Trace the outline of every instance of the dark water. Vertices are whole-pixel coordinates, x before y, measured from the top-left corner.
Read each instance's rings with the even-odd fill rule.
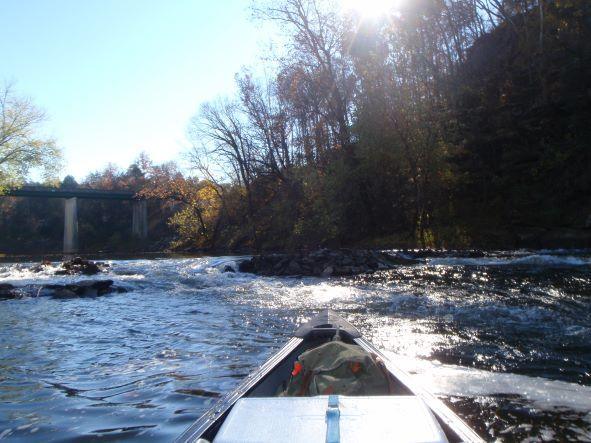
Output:
[[[420,253],[423,263],[369,276],[328,279],[265,278],[220,272],[233,257],[113,261],[109,277],[130,289],[129,293],[90,299],[57,300],[38,298],[0,302],[0,437],[15,441],[170,441],[222,394],[260,364],[287,339],[294,327],[322,308],[331,306],[360,328],[369,339],[396,358],[419,380],[447,402],[487,440],[512,441],[541,441],[570,440],[591,441],[591,253],[582,251],[515,252],[446,254]],[[73,278],[31,274],[22,265],[0,264],[0,282],[19,284],[53,280],[63,282]]]

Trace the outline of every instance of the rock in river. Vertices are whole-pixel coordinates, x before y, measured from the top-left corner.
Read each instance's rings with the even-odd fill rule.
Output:
[[[20,287],[16,287],[10,284],[0,284],[0,300],[13,299],[17,298],[47,296],[45,297],[61,298],[95,297],[113,293],[122,293],[127,292],[126,288],[114,284],[113,280],[85,280],[66,284],[58,284],[28,285]]]
[[[56,271],[55,274],[58,275],[74,275],[78,274],[89,275],[94,275],[103,271],[108,265],[100,262],[94,262],[80,258],[81,257],[77,257],[73,259],[62,263],[62,269]]]
[[[96,297],[112,293],[119,293],[128,292],[124,287],[115,286],[113,280],[86,280],[74,283],[62,285],[56,284],[43,285],[40,291],[40,295],[48,295],[54,298]]]
[[[353,275],[373,272],[379,270],[391,269],[397,265],[415,264],[416,260],[404,257],[392,255],[384,252],[368,250],[355,250],[345,249],[335,250],[322,249],[309,253],[287,254],[272,254],[255,256],[239,263],[239,271],[263,275],[274,276],[320,276],[324,277]]]

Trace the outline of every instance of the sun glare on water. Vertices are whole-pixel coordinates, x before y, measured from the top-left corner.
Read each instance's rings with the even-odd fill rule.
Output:
[[[353,12],[364,18],[375,18],[386,15],[396,9],[396,7],[400,5],[401,0],[341,0],[343,9],[346,12]]]

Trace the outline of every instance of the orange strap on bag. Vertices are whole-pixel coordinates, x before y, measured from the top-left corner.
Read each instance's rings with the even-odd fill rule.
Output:
[[[302,370],[303,369],[303,365],[298,361],[297,360],[294,364],[294,368],[291,373],[292,376],[294,377],[298,375]]]

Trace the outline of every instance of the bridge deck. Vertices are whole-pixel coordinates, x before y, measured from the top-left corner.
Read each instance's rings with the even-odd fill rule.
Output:
[[[0,196],[21,197],[52,198],[70,198],[91,199],[114,200],[137,200],[136,193],[131,191],[107,190],[80,188],[65,189],[35,186],[37,187],[24,186],[24,187],[9,190]]]

